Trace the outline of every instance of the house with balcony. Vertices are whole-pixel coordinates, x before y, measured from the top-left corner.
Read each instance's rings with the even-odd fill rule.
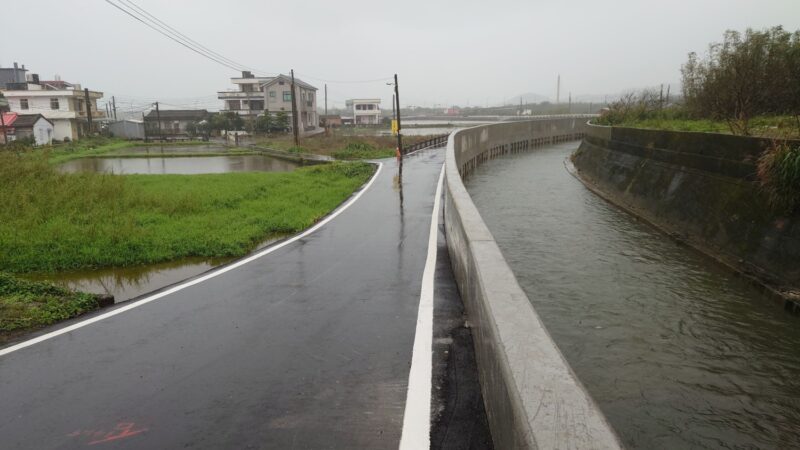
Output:
[[[357,125],[377,125],[382,123],[382,113],[380,107],[381,99],[351,99],[346,101],[346,107],[352,115],[354,124]]]
[[[289,115],[291,125],[292,101],[291,77],[282,74],[274,77],[257,77],[248,71],[242,71],[242,77],[232,78],[231,82],[237,86],[236,90],[218,92],[218,97],[224,103],[222,112],[235,112],[243,116],[254,118],[268,111],[272,116],[282,111]],[[319,127],[319,117],[317,113],[316,87],[295,78],[295,95],[297,99],[298,123],[301,131],[309,131]]]
[[[92,133],[97,127],[96,122],[91,131],[89,128],[89,117],[87,111],[91,109],[91,116],[94,122],[105,119],[105,113],[97,109],[97,100],[103,97],[103,92],[82,89],[81,84],[75,84],[57,79],[50,81],[40,81],[38,74],[27,74],[24,82],[7,82],[4,88],[0,90],[9,102],[10,111],[23,115],[40,114],[53,125],[53,139],[58,140],[68,139],[74,140]]]

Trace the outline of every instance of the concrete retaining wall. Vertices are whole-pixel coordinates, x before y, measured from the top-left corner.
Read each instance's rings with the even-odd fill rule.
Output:
[[[748,275],[770,287],[772,292],[791,302],[791,291],[800,286],[800,217],[782,217],[771,210],[756,181],[756,165],[758,157],[772,142],[767,139],[716,134],[647,130],[589,125],[586,130],[587,135],[572,159],[580,177],[603,196],[739,271]]]
[[[620,448],[618,438],[599,409],[576,377],[547,332],[529,300],[521,288],[463,185],[462,178],[481,163],[499,155],[532,150],[537,146],[582,138],[586,119],[566,118],[485,125],[454,132],[449,138],[446,157],[445,204],[445,220],[447,243],[456,280],[471,324],[482,391],[495,449],[565,448],[572,449]]]

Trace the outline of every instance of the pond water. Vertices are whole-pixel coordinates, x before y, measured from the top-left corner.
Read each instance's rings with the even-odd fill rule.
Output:
[[[800,320],[749,283],[700,253],[681,245],[593,194],[565,170],[564,161],[578,144],[569,143],[496,159],[479,167],[466,181],[467,188],[521,285],[567,360],[629,448],[648,449],[722,448],[727,449],[800,448]]]
[[[67,173],[89,172],[123,174],[202,174],[263,171],[270,172],[290,172],[301,165],[298,163],[261,155],[200,156],[184,157],[153,156],[141,157],[122,157],[84,158],[69,161],[59,166],[60,170]],[[171,147],[169,151],[177,151]]]
[[[66,288],[89,293],[113,295],[115,303],[126,301],[204,273],[218,266],[234,261],[237,258],[208,258],[192,257],[156,264],[119,268],[109,268],[68,272],[61,272],[53,274],[25,274],[22,278],[38,281],[47,281]],[[260,243],[253,251],[258,251],[286,237],[276,236]]]

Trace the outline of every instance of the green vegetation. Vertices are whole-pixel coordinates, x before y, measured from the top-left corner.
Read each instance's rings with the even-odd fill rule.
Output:
[[[95,309],[99,306],[98,298],[90,294],[74,292],[46,283],[21,280],[4,273],[0,273],[0,342],[2,342],[2,333],[47,325],[76,316]]]
[[[301,168],[289,173],[239,173],[215,175],[145,175],[63,174],[57,171],[42,154],[17,155],[7,152],[0,154],[0,269],[11,273],[46,272],[109,266],[127,266],[165,261],[188,256],[214,257],[243,255],[264,239],[277,234],[293,233],[308,227],[336,207],[371,176],[374,167],[364,163],[339,163]]]
[[[595,123],[618,126],[660,130],[732,134],[728,122],[708,119],[693,119],[675,113],[681,112],[676,108],[672,108],[661,113],[654,112],[638,118],[630,116],[614,119],[604,116],[596,120]],[[795,123],[795,117],[789,116],[761,116],[750,119],[749,124],[750,135],[777,138],[800,138],[800,134]]]
[[[762,155],[758,163],[758,173],[762,188],[767,195],[772,206],[778,210],[787,213],[791,213],[800,209],[800,146],[796,145],[793,146],[786,142],[777,142]]]
[[[391,148],[378,149],[371,145],[370,144],[353,142],[347,145],[344,149],[335,151],[330,154],[335,158],[342,160],[376,159],[392,157],[396,155],[396,150]]]
[[[322,134],[300,140],[300,147],[295,146],[292,137],[287,135],[256,138],[256,145],[273,149],[297,153],[307,153],[331,156],[337,159],[347,160],[364,159],[377,159],[395,156],[396,138],[391,136],[352,136],[342,135],[337,132],[329,135]],[[403,138],[404,145],[410,145],[430,138],[428,136],[408,136]]]
[[[740,135],[752,135],[777,138],[800,138],[800,31],[790,33],[778,27],[762,31],[747,30],[744,34],[727,30],[722,43],[711,43],[707,58],[701,59],[694,53],[690,53],[687,62],[682,68],[683,98],[671,103],[668,94],[665,98],[663,91],[645,90],[639,93],[628,93],[610,105],[596,122],[600,124],[683,131],[724,132]]]

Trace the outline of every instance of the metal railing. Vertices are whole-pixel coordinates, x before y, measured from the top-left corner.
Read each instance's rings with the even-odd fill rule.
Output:
[[[404,146],[403,149],[402,154],[405,155],[415,151],[427,148],[434,147],[442,147],[446,146],[449,134],[442,134],[434,137],[408,146]]]

